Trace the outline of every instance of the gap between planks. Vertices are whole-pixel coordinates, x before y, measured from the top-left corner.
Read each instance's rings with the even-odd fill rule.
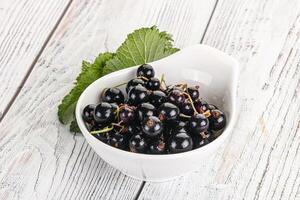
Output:
[[[24,85],[25,84],[33,69],[43,52],[45,48],[48,44],[50,40],[55,32],[57,28],[63,19],[65,15],[69,9],[73,1],[74,0],[69,0],[68,4],[66,6],[55,24],[53,28],[50,32],[42,46],[38,53],[34,59],[25,75],[20,84],[16,90],[10,101],[8,103],[6,107],[4,108],[3,112],[0,116],[0,124],[2,121],[5,117],[7,113],[15,101]]]

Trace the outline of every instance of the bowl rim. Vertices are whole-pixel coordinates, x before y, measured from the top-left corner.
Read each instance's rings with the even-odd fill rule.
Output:
[[[218,56],[225,57],[230,60],[234,64],[231,66],[233,74],[232,85],[234,86],[231,91],[230,98],[232,104],[232,108],[230,114],[230,120],[227,121],[227,125],[220,136],[208,144],[199,148],[195,149],[185,152],[170,154],[154,154],[136,153],[116,148],[109,145],[99,140],[90,134],[85,125],[82,119],[80,109],[83,100],[85,96],[86,91],[102,79],[113,75],[117,76],[121,74],[126,71],[132,70],[136,68],[140,65],[130,67],[116,71],[101,77],[92,83],[83,91],[78,100],[76,106],[75,114],[78,125],[88,143],[93,149],[93,145],[90,144],[88,137],[95,141],[104,148],[110,151],[127,156],[134,157],[142,159],[165,159],[185,156],[195,154],[200,151],[205,151],[211,147],[218,142],[224,141],[227,138],[235,123],[237,114],[236,111],[236,98],[238,78],[238,72],[239,64],[237,60],[231,56],[215,48],[211,47],[207,45],[200,44],[196,44],[185,48],[167,57],[176,56],[180,53],[189,49],[196,48],[203,48],[211,51]],[[157,60],[148,64],[151,64],[157,62]]]

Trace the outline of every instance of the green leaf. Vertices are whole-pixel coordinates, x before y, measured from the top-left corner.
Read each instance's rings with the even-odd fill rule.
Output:
[[[93,82],[99,78],[101,77],[103,68],[106,62],[107,61],[112,58],[114,54],[108,52],[99,55],[92,64],[86,61],[82,61],[82,70],[78,77],[76,79],[75,87],[70,91],[68,95],[64,97],[61,104],[58,107],[58,116],[61,123],[66,124],[70,122],[70,121],[74,119],[74,112],[76,104],[81,94],[85,89],[87,87]]]
[[[81,132],[79,128],[76,120],[75,119],[71,122],[70,127],[70,131],[76,133],[81,133]]]
[[[156,26],[149,28],[143,28],[139,29],[128,35],[124,43],[118,48],[114,57],[106,62],[106,64],[103,70],[103,74],[107,74],[121,69],[150,62],[161,59],[178,51],[180,49],[174,48],[172,43],[173,41],[171,35],[165,32],[160,32]]]

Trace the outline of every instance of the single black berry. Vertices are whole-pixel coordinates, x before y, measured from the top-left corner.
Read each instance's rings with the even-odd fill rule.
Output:
[[[137,70],[137,76],[140,77],[140,76],[145,77],[149,79],[155,76],[155,74],[154,70],[152,66],[148,64],[144,64],[140,66]]]
[[[163,128],[162,122],[158,118],[154,116],[150,116],[150,117],[145,118],[141,125],[143,133],[150,137],[154,137],[157,136],[162,132]]]
[[[189,121],[189,128],[190,132],[194,134],[198,134],[207,130],[209,126],[209,120],[202,114],[195,114],[197,115],[193,115]]]
[[[188,93],[194,102],[196,100],[199,98],[199,92],[198,88],[200,87],[196,86],[194,87],[188,87],[187,90]]]
[[[200,134],[194,135],[192,136],[193,140],[194,148],[198,148],[204,146],[208,144],[213,140],[212,133],[209,131],[205,131],[207,132],[198,133]]]
[[[168,100],[169,102],[174,104],[178,106],[180,106],[184,103],[186,98],[185,97],[184,93],[181,91],[177,89],[175,89],[171,91],[168,95]]]
[[[149,102],[155,106],[155,107],[159,107],[161,104],[166,102],[167,98],[166,94],[163,92],[159,90],[156,90],[152,92],[149,97]]]
[[[161,154],[165,153],[166,149],[166,145],[164,141],[160,140],[156,140],[158,141],[152,141],[154,142],[150,143],[149,148],[149,153],[152,154]]]
[[[130,90],[131,89],[136,86],[139,85],[144,86],[146,85],[145,81],[140,78],[135,78],[131,80],[127,83],[126,88],[126,90],[127,94]]]
[[[118,88],[106,88],[103,92],[101,97],[102,99],[102,101],[110,103],[114,103],[119,104],[124,103],[124,95],[120,89]]]
[[[131,123],[135,120],[135,111],[134,107],[126,105],[125,105],[121,107],[120,106],[119,115],[120,120],[126,124]]]
[[[184,103],[180,106],[180,110],[182,114],[190,116],[194,114],[194,110],[191,103],[187,98]]]
[[[145,118],[152,116],[156,114],[156,110],[154,106],[152,104],[148,103],[144,103],[140,104],[137,108],[137,112],[136,110],[138,119],[141,123]]]
[[[168,149],[170,153],[179,153],[188,151],[192,150],[193,146],[193,142],[191,136],[190,136],[185,132],[183,131],[175,133],[173,136],[172,136],[169,138],[168,143]]]
[[[161,121],[173,120],[177,119],[178,116],[180,112],[178,107],[175,105],[171,103],[165,102],[167,103],[164,103],[159,107],[158,112],[158,116]]]
[[[106,102],[103,102],[99,104],[95,107],[94,116],[94,118],[97,123],[106,124],[112,123],[114,120],[116,116],[115,109],[112,105]]]
[[[140,153],[145,153],[147,149],[147,144],[144,138],[145,137],[139,134],[135,135],[134,135],[130,138],[129,143],[129,148],[131,152]]]
[[[131,89],[130,90],[128,94],[128,103],[131,105],[138,105],[142,103],[147,101],[149,96],[146,88],[140,85],[138,85],[136,86]]]
[[[150,78],[147,82],[147,86],[146,84],[147,89],[152,90],[158,90],[160,87],[160,80],[158,78],[154,77]]]
[[[224,129],[226,125],[226,117],[224,113],[222,111],[215,109],[216,110],[211,110],[211,116],[209,118],[210,129],[214,131],[218,131]]]
[[[202,113],[203,113],[209,110],[209,106],[207,102],[203,101],[202,101],[199,99],[194,102],[194,106],[197,112]]]
[[[92,123],[94,120],[94,112],[96,105],[92,104],[88,105],[83,109],[82,117],[83,119],[86,123]]]

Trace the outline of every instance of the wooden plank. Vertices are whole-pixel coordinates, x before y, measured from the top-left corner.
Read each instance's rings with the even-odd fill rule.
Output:
[[[40,51],[47,40],[56,24],[59,20],[65,9],[68,6],[69,0],[52,0],[54,1],[42,0],[38,1],[32,0],[17,0],[13,1],[3,0],[0,3],[0,31],[0,78],[1,82],[0,87],[0,119],[13,98],[25,77],[28,71],[30,71],[31,67]]]
[[[203,166],[199,167],[199,171],[185,177],[166,183],[156,184],[147,182],[138,199],[196,199],[285,199],[300,199],[300,152],[299,148],[300,140],[300,72],[300,54],[300,2],[296,0],[272,1],[259,0],[243,1],[232,1],[220,0],[203,42],[220,49],[236,57],[241,62],[238,96],[240,112],[235,129],[229,142],[222,147],[215,157],[210,160],[203,160]]]
[[[213,1],[196,0],[190,1],[181,0],[171,1],[142,1],[128,0],[121,3],[117,0],[103,1],[93,0],[87,1],[75,0],[44,51],[15,102],[0,125],[0,199],[20,198],[25,199],[133,199],[139,190],[141,182],[134,180],[123,175],[106,164],[91,150],[81,135],[73,135],[69,133],[68,128],[59,123],[56,116],[58,103],[70,89],[74,80],[80,69],[82,59],[92,60],[99,52],[116,49],[124,39],[126,34],[139,27],[157,25],[162,29],[173,33],[176,41],[176,45],[180,47],[199,42],[214,5]]]

